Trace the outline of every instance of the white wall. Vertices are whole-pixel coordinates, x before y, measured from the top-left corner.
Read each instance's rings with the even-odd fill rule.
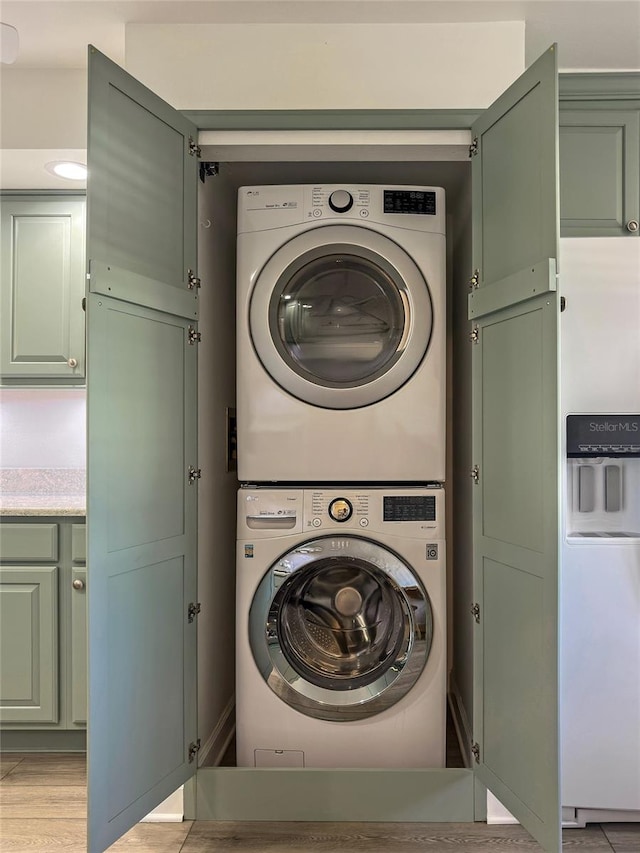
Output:
[[[86,185],[61,179],[45,172],[45,164],[55,160],[68,160],[86,162],[87,74],[85,69],[21,69],[2,66],[0,77],[0,188],[5,189],[79,189]]]
[[[0,147],[4,149],[86,149],[87,91],[87,74],[85,69],[14,69],[3,66],[0,78]]]
[[[127,24],[125,32],[126,69],[178,109],[255,110],[288,109],[389,109],[486,107],[524,70],[525,42],[525,22],[442,24]]]
[[[85,469],[86,434],[86,389],[3,388],[0,395],[0,467],[5,468],[56,468]]]

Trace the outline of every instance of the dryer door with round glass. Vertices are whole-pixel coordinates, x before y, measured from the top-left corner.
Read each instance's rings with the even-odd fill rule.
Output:
[[[338,721],[358,720],[380,713],[406,695],[418,679],[429,656],[433,632],[433,616],[428,594],[411,568],[393,552],[375,542],[352,536],[332,536],[306,541],[282,556],[265,574],[255,594],[249,614],[249,636],[254,659],[266,683],[283,701],[302,713],[318,719]]]
[[[290,240],[274,253],[259,273],[251,297],[249,322],[253,344],[262,364],[275,381],[292,395],[308,403],[326,408],[345,409],[369,405],[394,393],[413,375],[425,356],[432,332],[433,312],[428,285],[413,259],[394,241],[370,229],[355,226],[331,225],[308,230]]]

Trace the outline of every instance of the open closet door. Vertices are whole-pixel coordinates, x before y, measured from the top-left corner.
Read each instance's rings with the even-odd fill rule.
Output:
[[[196,218],[197,158],[192,152],[196,129],[183,117],[92,47],[89,52],[88,209],[87,375],[88,397],[88,583],[89,708],[88,723],[88,851],[101,852],[194,773],[196,742],[196,623],[189,609],[196,599],[196,542],[197,478],[188,476],[190,466],[196,469],[197,290],[188,286],[196,268]]]
[[[474,747],[479,778],[550,853],[560,851],[558,695],[558,309],[556,286],[558,200],[558,103],[556,50],[554,45],[479,118],[472,128],[476,153],[472,155],[474,266],[478,286],[468,298],[473,352],[474,578],[476,628],[474,650]]]

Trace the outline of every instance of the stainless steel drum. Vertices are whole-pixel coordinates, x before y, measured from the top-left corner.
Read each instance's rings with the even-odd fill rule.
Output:
[[[267,571],[256,592],[249,614],[250,643],[256,664],[268,685],[284,702],[313,718],[338,721],[357,720],[380,713],[403,697],[416,682],[428,658],[433,634],[433,615],[428,595],[412,569],[390,550],[370,540],[353,536],[330,537],[313,539],[287,552]]]

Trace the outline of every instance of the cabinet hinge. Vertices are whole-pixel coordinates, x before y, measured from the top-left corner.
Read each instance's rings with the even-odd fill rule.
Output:
[[[206,177],[212,177],[218,175],[219,171],[219,164],[216,162],[205,161],[200,163],[199,170],[199,176],[202,183],[205,183]]]
[[[194,326],[189,325],[187,330],[188,338],[188,343],[191,345],[201,342],[201,333],[196,330]]]
[[[201,287],[201,278],[197,277],[194,271],[188,268],[187,273],[187,285],[190,290],[196,289]]]
[[[470,475],[476,485],[479,484],[480,473],[479,472],[480,470],[478,465],[474,465],[470,471]]]
[[[478,137],[474,137],[471,144],[469,148],[469,156],[470,158],[478,154],[479,141]]]
[[[480,764],[480,748],[478,742],[472,742],[471,748],[471,752],[473,755],[476,763]]]
[[[197,603],[191,602],[188,607],[188,622],[193,623],[196,617],[201,611],[201,605],[198,601]]]
[[[479,269],[475,269],[469,281],[469,288],[472,290],[477,289],[479,285],[479,281],[480,273]]]
[[[191,486],[195,481],[200,479],[202,475],[201,474],[201,469],[197,469],[193,466],[189,466],[188,473],[188,482]]]
[[[469,334],[469,340],[476,345],[479,341],[480,332],[479,327],[475,325]]]
[[[188,759],[189,763],[193,763],[194,760],[201,747],[201,739],[199,738],[194,742],[190,742],[188,749]]]
[[[188,143],[189,149],[189,153],[191,156],[195,156],[199,158],[201,157],[201,149],[200,147],[193,138],[194,137],[189,136]]]
[[[477,623],[480,623],[480,607],[478,603],[473,603],[471,607],[470,611],[474,618]]]

